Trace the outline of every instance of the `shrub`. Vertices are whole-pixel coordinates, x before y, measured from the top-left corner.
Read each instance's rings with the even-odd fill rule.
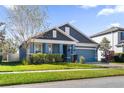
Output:
[[[25,65],[29,65],[30,64],[29,60],[25,59],[23,61],[22,59],[22,64]]]
[[[114,61],[117,62],[124,62],[124,53],[116,53],[114,56]]]
[[[30,58],[31,63],[34,64],[48,63],[58,62],[62,62],[63,60],[62,55],[60,54],[46,54],[39,53],[35,54],[32,54]]]
[[[80,56],[80,62],[82,65],[85,61],[85,58],[82,56]]]

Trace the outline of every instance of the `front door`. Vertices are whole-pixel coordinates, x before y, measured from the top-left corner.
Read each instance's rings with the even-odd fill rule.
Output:
[[[64,57],[64,61],[67,61],[67,45],[63,45],[63,51]]]

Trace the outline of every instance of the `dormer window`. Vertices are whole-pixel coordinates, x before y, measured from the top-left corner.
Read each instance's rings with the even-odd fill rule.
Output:
[[[57,37],[57,33],[56,30],[53,30],[53,38],[56,38]]]
[[[65,27],[65,31],[69,36],[70,32],[70,27]]]

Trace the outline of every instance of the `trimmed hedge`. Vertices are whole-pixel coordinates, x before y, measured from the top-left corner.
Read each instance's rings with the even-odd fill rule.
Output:
[[[117,62],[124,62],[124,53],[116,53],[114,56],[114,61]]]
[[[38,54],[33,54],[30,56],[30,60],[31,64],[36,64],[49,63],[58,62],[62,62],[63,60],[63,58],[61,54],[48,54],[36,53]]]

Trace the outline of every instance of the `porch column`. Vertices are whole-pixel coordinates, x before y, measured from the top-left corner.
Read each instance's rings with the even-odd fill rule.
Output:
[[[59,53],[62,54],[63,54],[63,44],[60,44],[59,47]]]
[[[31,43],[30,46],[30,53],[34,53],[34,43]]]
[[[67,61],[71,61],[71,45],[67,45]]]
[[[75,45],[72,45],[72,54],[75,55],[76,53],[75,49]]]

